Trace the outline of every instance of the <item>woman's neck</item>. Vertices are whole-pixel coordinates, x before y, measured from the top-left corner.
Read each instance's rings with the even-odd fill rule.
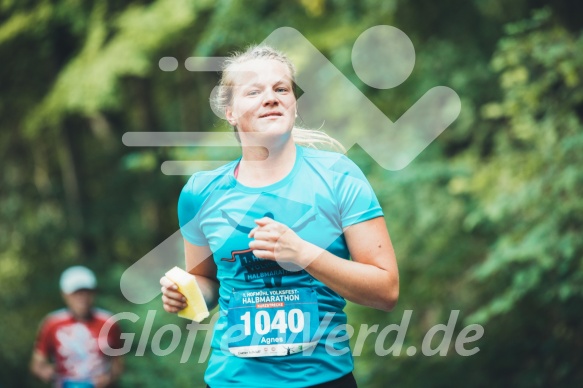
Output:
[[[243,147],[243,155],[239,167],[237,179],[242,184],[252,187],[258,187],[267,186],[283,179],[290,173],[294,166],[296,158],[296,147],[292,140],[284,144],[280,147],[270,147],[269,149],[265,147]]]

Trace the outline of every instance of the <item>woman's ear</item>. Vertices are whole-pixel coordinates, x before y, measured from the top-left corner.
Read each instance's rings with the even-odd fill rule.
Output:
[[[231,126],[236,126],[237,122],[230,108],[226,108],[225,111],[225,117]]]

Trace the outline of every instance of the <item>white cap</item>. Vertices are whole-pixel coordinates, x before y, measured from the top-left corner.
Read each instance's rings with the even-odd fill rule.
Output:
[[[96,288],[96,278],[93,272],[84,266],[74,266],[65,270],[60,277],[60,287],[62,292],[66,294],[70,294],[82,289],[88,289],[92,290]]]

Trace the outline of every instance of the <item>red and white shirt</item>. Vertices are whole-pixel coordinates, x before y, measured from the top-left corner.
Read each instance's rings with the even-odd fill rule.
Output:
[[[90,381],[95,377],[107,372],[110,367],[110,358],[102,352],[99,346],[99,336],[102,328],[112,314],[104,310],[98,309],[93,309],[90,317],[84,321],[77,321],[68,309],[62,309],[51,313],[45,318],[41,325],[34,349],[56,364],[57,384],[65,380]],[[113,324],[107,332],[102,333],[102,344],[105,339],[112,350],[122,348],[121,333],[118,324]]]

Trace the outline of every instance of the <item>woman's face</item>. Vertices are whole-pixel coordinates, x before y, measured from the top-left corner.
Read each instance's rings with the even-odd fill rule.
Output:
[[[239,133],[257,133],[282,134],[290,133],[295,121],[296,111],[296,100],[292,88],[292,80],[289,68],[280,61],[268,59],[256,59],[247,61],[233,68],[233,74],[234,84],[231,104],[226,110],[226,117],[230,124],[237,127]]]

